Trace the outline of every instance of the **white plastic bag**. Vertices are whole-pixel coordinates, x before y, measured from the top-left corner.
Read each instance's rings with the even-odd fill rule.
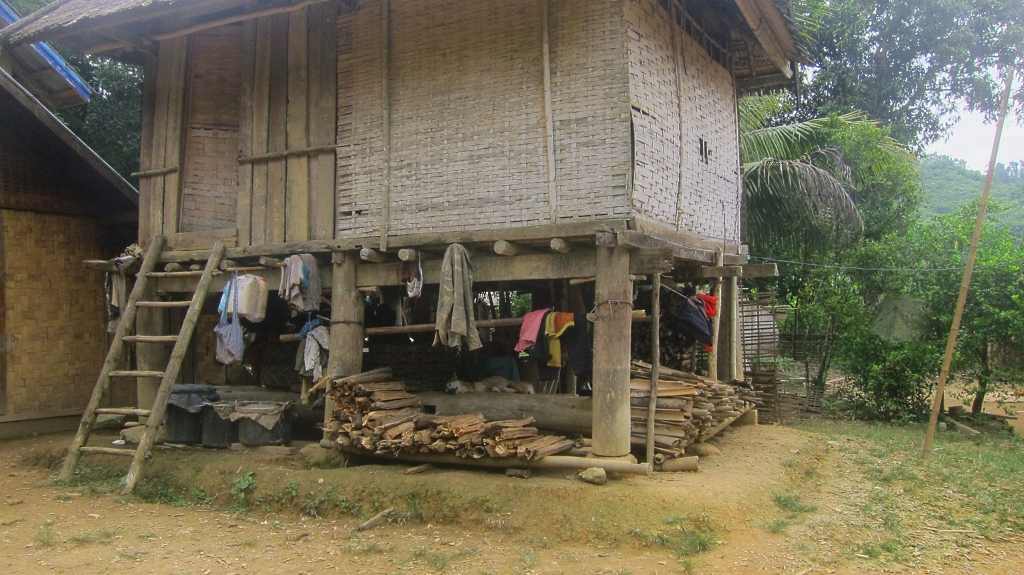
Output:
[[[232,313],[232,323],[227,323],[227,310],[223,309],[221,313],[219,325],[215,328],[216,344],[216,360],[226,365],[241,362],[244,351],[243,329],[240,323],[237,311]],[[229,282],[225,291],[227,298],[234,303],[234,308],[238,309],[238,290],[233,288],[237,281],[237,273],[235,278]]]

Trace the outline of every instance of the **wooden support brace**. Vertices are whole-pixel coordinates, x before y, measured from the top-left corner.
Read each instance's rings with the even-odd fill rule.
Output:
[[[536,251],[504,240],[499,240],[494,243],[493,248],[494,253],[498,255],[511,256],[530,254],[536,253]]]
[[[564,239],[558,238],[552,238],[549,243],[550,249],[556,253],[565,254],[572,252],[572,245]]]
[[[415,261],[419,255],[419,252],[414,249],[406,248],[398,251],[398,257],[400,261],[407,262]]]
[[[371,248],[364,247],[360,249],[359,255],[361,260],[376,263],[387,263],[390,259],[388,254],[380,252]]]

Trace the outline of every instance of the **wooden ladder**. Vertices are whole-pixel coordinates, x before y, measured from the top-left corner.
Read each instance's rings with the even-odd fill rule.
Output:
[[[203,271],[162,273],[153,273],[164,244],[164,236],[153,236],[144,256],[138,278],[122,313],[110,348],[90,400],[83,415],[79,429],[70,447],[60,474],[60,480],[71,481],[82,454],[108,454],[134,457],[121,493],[128,494],[133,490],[138,480],[142,466],[150,457],[158,429],[162,423],[173,385],[177,379],[201,309],[225,249],[223,242],[217,242],[212,249]],[[102,414],[128,415],[147,417],[144,433],[136,449],[85,446],[95,425],[97,416]],[[146,378],[162,378],[154,403],[150,409],[122,408],[104,408],[98,407],[109,389],[112,377]],[[135,325],[137,308],[168,308],[189,307],[178,335],[128,335]],[[174,343],[165,371],[116,370],[125,354],[126,343]],[[201,275],[191,301],[139,301],[145,292],[149,281],[155,277]]]

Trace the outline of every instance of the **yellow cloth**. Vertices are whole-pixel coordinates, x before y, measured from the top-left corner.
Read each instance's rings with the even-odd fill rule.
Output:
[[[547,362],[547,366],[551,367],[560,368],[562,364],[562,358],[560,340],[560,336],[564,333],[567,328],[574,326],[574,314],[565,312],[556,312],[547,314],[545,321],[545,334],[548,338],[548,350],[552,358]]]

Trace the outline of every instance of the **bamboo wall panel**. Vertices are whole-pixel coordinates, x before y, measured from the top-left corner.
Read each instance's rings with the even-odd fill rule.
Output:
[[[622,19],[622,3],[614,0],[552,0],[550,4],[550,28],[552,71],[552,105],[560,221],[585,220],[629,217],[631,210],[627,188],[630,165],[628,65]]]
[[[507,226],[517,227],[550,223],[545,144],[541,4],[538,0],[492,3],[449,0],[440,5],[404,0],[391,0],[388,70],[391,160],[389,167],[384,158],[381,19],[381,2],[361,2],[356,14],[342,14],[339,21],[338,184],[338,237],[370,236],[380,233],[382,194],[389,178],[390,234],[400,234]],[[552,102],[559,220],[625,217],[631,213],[626,188],[629,166],[628,81],[620,3],[613,1],[552,0],[551,5]]]
[[[192,232],[235,228],[237,223],[237,202],[239,191],[237,156],[239,151],[240,99],[242,80],[242,65],[243,27],[239,24],[207,30],[194,35],[189,83],[190,87],[185,165],[183,183],[180,232]]]
[[[0,209],[12,209],[75,215],[91,215],[96,212],[93,207],[78,199],[69,186],[55,177],[52,169],[47,169],[43,161],[30,155],[11,143],[0,132]]]
[[[83,269],[81,261],[102,258],[99,226],[93,218],[4,210],[0,216],[2,224],[4,275],[5,325],[4,344],[7,390],[7,415],[39,414],[85,407],[106,353],[103,285],[94,271]]]
[[[287,150],[307,149],[309,143],[308,106],[308,36],[308,8],[291,13],[288,18],[287,103]],[[300,242],[309,239],[309,157],[304,155],[288,156],[285,163],[287,178],[285,216],[285,240],[289,242]]]
[[[309,90],[308,94],[310,126],[309,140],[310,146],[336,145],[337,101],[338,92],[337,73],[337,33],[338,5],[333,2],[311,7],[309,22]],[[336,192],[336,153],[319,153],[309,157],[310,204],[310,239],[329,239],[335,236]]]
[[[626,10],[629,31],[630,87],[636,143],[633,208],[636,215],[708,238],[739,241],[740,187],[735,85],[730,71],[711,57],[691,36],[682,32],[656,0],[629,0]],[[682,100],[682,160],[680,154],[679,96]],[[700,151],[701,140],[707,143],[711,153],[706,162]],[[674,54],[673,27],[682,53]],[[676,62],[682,91],[676,88]],[[679,185],[680,168],[682,172],[682,189]]]

